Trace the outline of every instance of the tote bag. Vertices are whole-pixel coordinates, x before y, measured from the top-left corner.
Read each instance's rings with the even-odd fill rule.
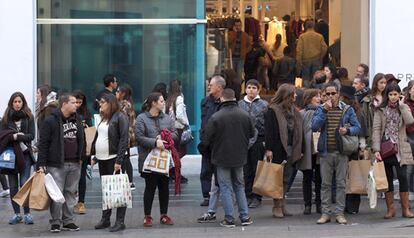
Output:
[[[44,180],[45,178],[45,183],[46,189],[51,199],[55,202],[60,203],[64,203],[65,201],[65,199],[62,193],[56,183],[51,174],[46,174]]]
[[[40,211],[46,210],[49,208],[50,202],[50,198],[48,193],[47,192],[45,184],[45,174],[42,172],[35,172],[34,174],[29,197],[29,208]]]
[[[371,167],[371,161],[369,160],[352,160],[348,162],[348,168],[346,180],[346,193],[349,194],[367,194],[367,180],[369,171]]]
[[[171,152],[167,150],[162,150],[157,148],[153,148],[146,158],[143,165],[143,172],[148,173],[157,173],[169,176],[169,169],[173,167],[172,162],[172,157]]]
[[[255,178],[253,186],[253,192],[260,195],[276,199],[281,199],[284,197],[283,190],[283,165],[278,164],[267,161],[267,158],[262,161],[258,161],[257,169]]]
[[[132,208],[132,195],[128,177],[127,174],[122,173],[120,174],[115,174],[115,171],[113,175],[107,175],[101,176],[102,190],[102,209],[104,210],[122,207]]]

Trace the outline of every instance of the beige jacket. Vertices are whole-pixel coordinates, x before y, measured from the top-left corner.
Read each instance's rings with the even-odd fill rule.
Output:
[[[326,55],[328,47],[327,46],[322,35],[318,33],[311,29],[310,29],[304,33],[299,37],[296,50],[297,52],[296,56],[298,64],[315,60],[321,60],[322,62],[323,57]]]
[[[414,123],[414,119],[412,115],[409,107],[404,103],[400,103],[399,109],[401,113],[401,117],[399,125],[399,139],[398,143],[399,145],[400,165],[409,165],[414,164],[414,162],[411,147],[408,141],[406,133],[406,126]],[[386,119],[384,113],[384,108],[375,111],[374,113],[372,141],[372,146],[373,152],[379,152],[382,138],[385,132]]]

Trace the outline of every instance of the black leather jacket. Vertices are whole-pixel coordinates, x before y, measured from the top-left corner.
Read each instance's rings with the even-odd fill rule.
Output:
[[[123,164],[123,159],[127,156],[126,153],[128,149],[129,134],[128,129],[129,131],[128,119],[124,113],[120,112],[116,112],[112,117],[109,122],[108,131],[109,145],[109,154],[117,154],[116,161],[117,164]],[[94,140],[92,144],[91,155],[95,155],[96,153],[95,145],[98,137],[98,131],[95,136]]]

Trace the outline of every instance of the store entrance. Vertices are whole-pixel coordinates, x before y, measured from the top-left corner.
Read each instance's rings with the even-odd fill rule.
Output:
[[[252,64],[258,68],[257,79],[264,85],[262,93],[266,95],[274,95],[277,85],[272,78],[272,68],[276,60],[284,56],[283,51],[287,45],[290,49],[290,57],[295,58],[299,36],[305,32],[305,21],[311,21],[315,22],[315,30],[323,35],[325,42],[329,49],[323,61],[323,65],[331,63],[343,73],[344,80],[355,75],[355,69],[359,63],[369,64],[369,0],[356,1],[334,0],[212,0],[206,0],[206,15],[208,20],[207,29],[207,46],[206,51],[207,59],[206,76],[210,77],[225,70],[233,69],[238,73],[237,65],[235,63],[234,53],[230,53],[232,49],[231,40],[234,23],[240,19],[243,31],[249,34],[253,44],[259,44],[265,51],[267,56]],[[303,87],[303,82],[299,71],[295,82],[297,87]],[[238,80],[242,86],[245,79],[244,67],[242,76]],[[245,58],[245,62],[250,60]]]

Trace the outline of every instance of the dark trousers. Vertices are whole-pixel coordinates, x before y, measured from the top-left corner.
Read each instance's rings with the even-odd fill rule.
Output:
[[[305,206],[311,206],[312,204],[312,182],[314,182],[315,186],[315,204],[320,205],[321,205],[321,185],[322,181],[320,171],[320,165],[316,163],[317,155],[313,155],[312,158],[312,169],[308,170],[304,170],[302,171],[303,175],[302,185],[303,189],[303,195]]]
[[[7,179],[5,175],[1,174],[0,175],[0,182],[2,186],[3,191],[4,190],[8,190],[9,188]]]
[[[346,194],[345,208],[345,212],[352,214],[358,213],[359,211],[360,204],[361,200],[361,195],[359,194]],[[349,160],[358,160],[359,158],[359,152],[358,152],[349,156]]]
[[[213,172],[210,163],[210,158],[207,158],[209,157],[202,155],[200,178],[202,193],[204,198],[207,199],[210,197],[209,193],[211,189],[211,184]]]
[[[396,157],[392,156],[391,158],[384,159],[384,165],[387,179],[389,188],[388,191],[390,192],[394,192],[393,180],[394,176],[393,167],[395,167],[397,173],[397,177],[399,182],[399,192],[408,192],[408,183],[407,170],[407,166],[405,165],[401,166]]]
[[[244,173],[245,189],[246,197],[249,198],[256,198],[260,200],[261,200],[262,196],[254,193],[252,191],[254,181],[256,173],[257,165],[258,161],[263,159],[265,151],[263,144],[264,139],[263,137],[259,137],[255,143],[248,151],[248,157],[246,165],[243,167]]]
[[[114,171],[114,167],[116,160],[116,158],[108,160],[100,160],[98,164],[100,176],[107,175],[112,175]],[[121,208],[117,208],[116,221],[118,223],[124,223],[124,220],[126,212],[127,207],[119,207]],[[110,222],[110,218],[112,213],[112,209],[102,210],[102,220],[108,223]]]
[[[80,177],[78,188],[78,202],[83,203],[85,202],[86,186],[86,173],[88,162],[90,159],[90,157],[86,157],[82,162]]]
[[[144,204],[144,215],[151,215],[152,206],[156,189],[158,186],[158,193],[160,208],[160,214],[167,214],[168,210],[169,196],[169,179],[167,176],[153,173],[149,174],[145,174],[144,178],[145,178]]]
[[[133,183],[133,168],[130,158],[130,149],[128,149],[127,152],[127,156],[124,157],[124,161],[123,161],[124,163],[122,167],[123,167],[123,168],[126,172],[128,176],[129,182],[132,183]]]
[[[10,190],[10,197],[13,209],[15,214],[19,214],[20,212],[20,207],[17,203],[13,201],[13,197],[17,194],[18,191],[30,177],[32,160],[31,159],[29,154],[28,153],[24,153],[24,160],[25,164],[24,169],[21,173],[13,174],[9,174],[8,177],[9,184]],[[30,211],[29,207],[23,207],[24,213],[26,214],[30,213]]]

